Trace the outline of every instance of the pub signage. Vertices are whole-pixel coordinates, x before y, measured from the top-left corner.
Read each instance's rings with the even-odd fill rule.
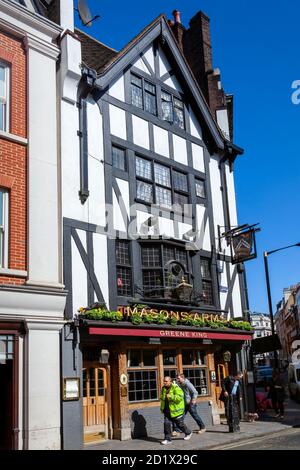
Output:
[[[121,312],[124,318],[128,318],[134,315],[140,316],[141,318],[147,315],[151,315],[153,318],[157,318],[159,316],[163,316],[165,320],[174,318],[179,321],[182,320],[202,320],[207,322],[226,321],[226,317],[222,314],[210,313],[190,312],[169,310],[164,309],[160,310],[147,307],[142,307],[118,306],[118,312]]]

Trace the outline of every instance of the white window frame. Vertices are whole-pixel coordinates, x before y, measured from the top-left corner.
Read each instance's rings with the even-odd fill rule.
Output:
[[[0,188],[1,197],[3,198],[2,211],[3,211],[2,216],[2,220],[3,224],[0,227],[0,268],[8,268],[8,254],[9,232],[9,194],[7,190]]]
[[[6,63],[2,61],[0,61],[0,66],[4,68],[5,76],[5,96],[0,96],[0,101],[3,105],[3,109],[4,119],[3,118],[4,128],[0,129],[0,131],[9,132],[10,128],[9,124],[10,120],[10,66]]]

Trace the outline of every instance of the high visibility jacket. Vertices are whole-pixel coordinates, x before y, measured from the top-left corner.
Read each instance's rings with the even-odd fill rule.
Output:
[[[171,387],[168,391],[166,387],[162,388],[160,399],[160,409],[163,413],[165,407],[165,403],[167,390],[169,394],[169,404],[170,414],[171,418],[175,418],[184,415],[185,409],[184,393],[182,389],[178,386],[173,383]]]

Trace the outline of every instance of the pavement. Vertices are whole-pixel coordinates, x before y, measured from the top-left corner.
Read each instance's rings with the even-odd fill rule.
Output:
[[[241,433],[228,433],[228,426],[224,424],[208,427],[206,433],[200,434],[194,433],[191,439],[188,441],[183,440],[184,434],[177,438],[174,438],[172,444],[167,446],[162,446],[161,442],[164,438],[163,432],[160,434],[142,439],[137,439],[126,441],[111,440],[102,442],[98,444],[90,444],[85,446],[85,450],[92,450],[105,451],[110,450],[114,451],[141,450],[166,450],[170,451],[205,450],[217,450],[243,441],[248,442],[254,439],[266,436],[276,437],[290,430],[300,428],[300,404],[290,400],[286,403],[285,418],[281,421],[275,418],[275,413],[272,409],[261,414],[258,421],[252,422],[241,421],[240,425],[241,429]],[[161,429],[163,430],[163,419]]]

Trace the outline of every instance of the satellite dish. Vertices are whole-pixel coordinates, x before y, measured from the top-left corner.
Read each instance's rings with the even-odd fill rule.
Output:
[[[79,14],[79,16],[84,26],[90,27],[92,23],[95,19],[99,18],[99,15],[95,15],[93,18],[91,13],[86,0],[78,0],[78,8],[77,10]]]

